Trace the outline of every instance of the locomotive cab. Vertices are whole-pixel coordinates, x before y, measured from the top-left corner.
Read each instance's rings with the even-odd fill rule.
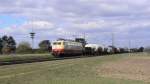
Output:
[[[55,56],[59,56],[64,54],[64,42],[62,41],[55,41],[57,42],[53,42],[52,47],[52,54]]]

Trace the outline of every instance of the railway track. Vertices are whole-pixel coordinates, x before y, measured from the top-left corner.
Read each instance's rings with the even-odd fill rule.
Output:
[[[4,65],[23,64],[23,63],[44,62],[44,61],[55,61],[55,60],[76,59],[77,58],[97,57],[92,55],[86,55],[87,56],[79,55],[79,56],[67,56],[67,57],[60,57],[60,58],[50,57],[48,58],[47,56],[46,58],[38,58],[38,57],[34,57],[34,58],[26,59],[24,60],[24,59],[17,59],[15,58],[15,59],[13,59],[13,56],[11,60],[3,61],[3,60],[0,60],[0,66],[4,66]],[[107,56],[107,55],[99,55],[99,56]],[[97,55],[98,56],[98,55]]]
[[[74,56],[62,57],[58,58],[52,57],[47,57],[43,58],[37,57],[31,58],[27,59],[29,58],[25,59],[18,57],[13,57],[9,58],[9,60],[0,59],[0,66],[7,65],[19,64],[28,63],[38,62],[51,61],[59,60],[72,59],[78,58],[91,57],[89,56],[83,56],[79,55],[81,56]],[[19,58],[19,59],[18,60],[18,58]]]

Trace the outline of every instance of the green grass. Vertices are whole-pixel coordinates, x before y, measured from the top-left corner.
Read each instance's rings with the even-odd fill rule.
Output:
[[[4,66],[0,66],[0,84],[150,84],[143,81],[131,80],[120,79],[114,78],[105,78],[100,76],[96,73],[95,68],[98,64],[99,65],[112,61],[116,61],[122,59],[128,58],[130,56],[127,54],[124,54],[120,55],[105,56],[93,57],[81,58],[71,59],[59,60],[46,62],[32,63],[26,64],[8,65]],[[131,56],[140,56],[142,55],[143,57],[143,54],[131,54]]]
[[[1,55],[0,58],[0,64],[3,65],[1,64],[6,64],[19,63],[23,63],[35,61],[39,60],[40,61],[45,60],[49,60],[54,57],[50,54],[25,54],[23,55]]]

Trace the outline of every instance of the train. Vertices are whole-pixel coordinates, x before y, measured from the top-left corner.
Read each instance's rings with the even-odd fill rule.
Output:
[[[125,53],[134,52],[142,52],[143,48],[140,48],[140,50],[136,48],[132,49],[124,48],[120,48],[113,46],[108,46],[97,44],[90,44],[85,41],[85,39],[81,38],[76,38],[75,40],[63,39],[59,39],[53,42],[52,43],[52,55],[56,57],[72,56],[85,55],[87,56],[88,55],[92,56],[97,55],[113,54]]]

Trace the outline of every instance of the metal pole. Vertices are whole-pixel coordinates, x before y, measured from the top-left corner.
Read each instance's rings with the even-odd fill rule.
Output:
[[[86,41],[86,34],[84,32],[84,38]]]
[[[112,33],[112,46],[114,47],[115,46],[114,43],[114,33]]]
[[[32,50],[34,47],[34,36],[31,35],[32,43]],[[32,26],[32,30],[31,34],[33,34],[33,28]]]
[[[131,40],[129,38],[129,52],[131,52]]]
[[[32,38],[32,49],[34,49],[34,38]]]
[[[32,51],[33,53],[34,46],[34,42],[35,32],[34,34],[33,29],[32,27],[32,32],[30,34],[32,42]]]

